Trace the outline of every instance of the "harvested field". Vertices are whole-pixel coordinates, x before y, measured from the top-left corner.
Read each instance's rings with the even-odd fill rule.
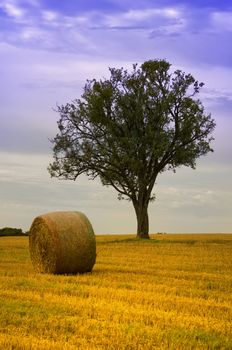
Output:
[[[0,237],[0,349],[66,350],[83,349],[129,349],[232,349],[232,235],[166,235],[153,235],[151,240],[138,240],[129,235],[97,236],[97,258],[92,273],[77,275],[62,275],[40,274],[35,272],[30,260],[27,237]]]

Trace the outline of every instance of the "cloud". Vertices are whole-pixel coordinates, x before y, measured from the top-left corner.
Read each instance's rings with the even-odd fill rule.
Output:
[[[177,19],[181,16],[178,10],[173,8],[147,8],[149,9],[135,10],[130,10],[126,12],[117,14],[110,16],[106,16],[105,19],[106,23],[111,27],[118,27],[123,26],[134,25],[139,23],[143,23],[143,25],[148,25],[152,19],[153,20],[154,20],[158,18],[169,19],[174,20],[172,19]]]
[[[217,155],[213,154],[205,158],[201,158],[198,162],[196,170],[185,168],[178,169],[176,174],[169,172],[164,173],[158,177],[155,191],[157,195],[157,199],[152,207],[155,212],[155,218],[151,217],[151,225],[158,225],[160,231],[172,232],[176,232],[175,227],[181,226],[181,232],[231,232],[230,209],[232,203],[232,199],[230,191],[231,183],[230,175],[232,170],[232,163],[225,162],[218,167]]]
[[[81,51],[94,49],[94,44],[83,31],[84,17],[69,17],[47,9],[42,7],[38,2],[26,2],[27,6],[24,8],[21,2],[12,0],[10,1],[1,1],[0,6],[5,12],[6,16],[0,25],[1,30],[0,39],[1,42],[8,43],[17,47],[21,47],[32,48],[36,50],[44,50],[70,52],[74,48],[73,52],[77,52],[77,45],[80,52],[80,45],[82,45]]]
[[[1,89],[0,100],[1,107],[0,120],[0,150],[26,154],[39,153],[47,154],[50,153],[51,144],[48,139],[54,137],[57,132],[57,127],[56,122],[59,116],[54,110],[57,105],[64,104],[80,97],[87,79],[100,78],[108,75],[108,66],[120,66],[123,62],[109,61],[102,61],[97,58],[93,60],[84,56],[80,57],[70,54],[54,53],[12,47],[8,45],[0,45],[1,60],[0,73],[5,87]]]
[[[211,18],[212,24],[215,29],[216,30],[221,32],[222,31],[227,31],[231,32],[232,30],[232,11],[230,12],[222,12],[216,11],[218,12],[214,12],[211,14]]]
[[[150,39],[161,38],[169,37],[168,38],[183,36],[182,35],[182,34],[186,26],[185,22],[184,20],[180,20],[173,23],[158,26],[156,29],[152,30],[149,36]]]
[[[137,29],[151,30],[155,23],[167,22],[170,25],[176,25],[173,23],[180,18],[180,10],[171,7],[157,8],[134,9],[109,13],[92,8],[90,11],[80,11],[77,16],[75,12],[73,15],[62,14],[59,9],[51,10],[36,3],[30,3],[24,10],[20,1],[10,3],[3,1],[2,6],[4,9],[8,9],[7,15],[14,14],[9,23],[6,24],[1,36],[1,40],[16,46],[21,46],[38,50],[53,50],[67,52],[78,52],[83,51],[95,53],[98,51],[95,39],[99,40],[98,35],[95,35],[95,30],[99,29],[104,31],[108,29],[120,30],[124,28],[136,30]],[[107,41],[110,37],[105,33]]]
[[[102,14],[95,12],[94,16],[90,19],[89,23],[92,23],[91,26],[92,29],[111,29],[118,30],[129,29],[134,30],[138,29],[147,31],[153,29],[154,25],[158,25],[158,23],[165,22],[174,24],[180,17],[180,10],[173,8],[148,8],[144,9],[133,9],[110,14]]]
[[[200,93],[200,98],[210,106],[214,107],[216,104],[224,105],[225,107],[230,105],[232,98],[232,81],[228,77],[232,75],[232,67],[230,67],[219,65],[213,65],[204,63],[197,66],[187,64],[185,67],[179,67],[187,72],[191,72],[196,79],[205,83],[205,85],[202,89]]]
[[[136,224],[133,209],[130,203],[117,201],[115,192],[85,178],[79,179],[76,183],[64,182],[49,178],[46,168],[52,157],[49,140],[57,133],[56,122],[58,116],[52,109],[58,104],[66,103],[80,96],[86,79],[108,77],[108,67],[124,67],[130,69],[133,63],[155,58],[165,58],[179,68],[194,75],[198,80],[206,83],[200,98],[216,120],[217,126],[215,132],[214,153],[199,160],[196,171],[181,169],[175,174],[163,174],[158,180],[157,189],[157,201],[150,208],[151,231],[197,231],[209,231],[210,227],[218,231],[230,231],[231,227],[229,208],[231,208],[231,160],[232,139],[229,134],[232,127],[231,108],[232,82],[229,78],[231,74],[232,50],[228,44],[231,40],[231,10],[227,11],[223,2],[223,11],[217,7],[216,0],[211,8],[199,1],[174,4],[168,0],[155,2],[151,0],[100,1],[7,0],[0,0],[1,15],[0,30],[0,46],[1,62],[0,71],[2,87],[0,96],[1,110],[0,149],[1,225],[15,225],[28,227],[34,215],[53,210],[84,210],[93,222],[97,232],[134,232]]]
[[[20,22],[17,18],[11,17],[3,20],[0,35],[0,40],[13,46],[29,49],[72,54],[98,57],[109,61],[113,57],[129,61],[135,57],[137,62],[145,57],[164,57],[171,61],[186,61],[198,63],[203,62],[214,65],[220,63],[230,66],[232,61],[232,53],[228,46],[230,32],[221,30],[218,22],[222,22],[222,12],[203,7],[202,8],[184,5],[170,5],[168,2],[164,5],[151,6],[149,1],[145,4],[139,3],[129,8],[125,6],[104,10],[103,3],[97,7],[90,3],[88,9],[80,6],[79,11],[67,12],[62,10],[62,6],[49,7],[49,3],[37,2],[29,2],[23,10],[21,1],[10,2],[21,14]],[[226,22],[230,22],[230,12],[225,12],[228,18]],[[2,5],[6,6],[7,1],[3,1]],[[220,46],[215,49],[220,40]],[[73,2],[70,7],[74,6]]]
[[[5,12],[8,16],[12,17],[17,20],[23,18],[25,14],[25,10],[15,5],[14,3],[10,2],[3,2],[3,4],[0,4],[0,6]]]
[[[0,151],[0,162],[1,212],[0,227],[9,226],[21,227],[27,231],[34,217],[47,212],[61,210],[72,210],[85,212],[93,225],[96,233],[104,233],[133,232],[135,225],[134,214],[131,204],[117,201],[117,194],[114,190],[104,187],[97,181],[89,181],[85,176],[81,176],[76,182],[72,181],[60,181],[57,179],[51,179],[47,169],[48,164],[52,161],[52,155],[36,154],[21,154],[13,152],[4,152]],[[112,225],[112,211],[113,213],[114,221],[118,223],[115,228]],[[100,209],[99,202],[103,203]],[[104,222],[104,227],[101,223]]]
[[[204,106],[208,109],[206,110],[211,110],[215,111],[215,114],[219,114],[223,113],[224,115],[228,115],[232,120],[232,113],[231,115],[232,105],[232,90],[229,90],[225,88],[223,88],[220,90],[216,88],[205,88],[203,92],[201,94],[201,98],[204,103]]]
[[[211,189],[199,188],[199,184],[197,188],[187,188],[184,186],[179,187],[161,186],[161,189],[159,190],[160,194],[163,198],[165,197],[169,197],[169,204],[168,204],[171,208],[180,210],[189,208],[190,210],[195,209],[201,210],[208,206],[213,207],[217,202],[219,193]]]
[[[46,10],[44,11],[42,11],[42,17],[45,21],[50,22],[56,22],[56,21],[58,18],[58,13],[54,11],[50,11]]]

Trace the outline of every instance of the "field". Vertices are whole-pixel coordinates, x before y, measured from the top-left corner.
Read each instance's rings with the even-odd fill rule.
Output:
[[[232,235],[174,235],[153,235],[150,241],[139,241],[130,236],[97,236],[97,261],[92,273],[73,276],[38,274],[34,272],[30,260],[28,248],[28,237],[0,237],[0,349],[66,350],[77,349],[111,349],[126,350],[173,349],[232,349]]]

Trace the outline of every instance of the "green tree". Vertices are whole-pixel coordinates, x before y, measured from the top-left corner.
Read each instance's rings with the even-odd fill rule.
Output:
[[[23,233],[22,229],[7,227],[5,227],[0,229],[0,237],[3,236],[20,236],[27,235]]]
[[[166,60],[152,60],[144,62],[139,68],[135,63],[131,72],[123,69],[110,68],[110,79],[87,81],[82,97],[68,104],[57,107],[60,117],[58,124],[59,132],[53,140],[54,161],[48,168],[51,176],[66,179],[76,180],[79,175],[85,174],[92,179],[99,177],[103,185],[112,186],[118,193],[119,199],[129,199],[133,204],[137,219],[137,237],[144,238],[149,238],[149,227],[148,208],[149,202],[155,198],[152,192],[158,175],[166,170],[173,170],[182,165],[194,168],[198,157],[206,154],[211,150],[210,143],[213,139],[211,135],[215,127],[215,123],[210,114],[205,114],[204,108],[200,100],[196,98],[203,84],[195,80],[193,76],[178,70],[170,72],[171,65]]]

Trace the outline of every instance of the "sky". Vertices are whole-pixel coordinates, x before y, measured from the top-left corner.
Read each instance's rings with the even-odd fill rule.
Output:
[[[154,189],[156,200],[149,205],[150,232],[188,233],[192,232],[227,233],[232,232],[232,79],[232,1],[207,0],[188,1],[168,0],[97,0],[0,0],[0,172],[0,227],[16,227],[28,230],[34,218],[40,214],[60,210],[75,210],[84,212],[91,221],[96,234],[136,233],[136,221],[132,204],[126,201],[118,201],[116,191],[102,186],[98,180],[92,181],[83,176],[74,181],[63,181],[50,177],[47,168],[52,159],[52,146],[49,140],[56,135],[59,116],[55,107],[80,97],[87,79],[109,78],[109,67],[131,69],[133,63],[141,64],[149,59],[165,59],[172,64],[172,69],[180,69],[206,83],[199,97],[217,124],[212,145],[214,152],[198,160],[196,169],[181,168],[175,173],[167,171],[158,177]]]

